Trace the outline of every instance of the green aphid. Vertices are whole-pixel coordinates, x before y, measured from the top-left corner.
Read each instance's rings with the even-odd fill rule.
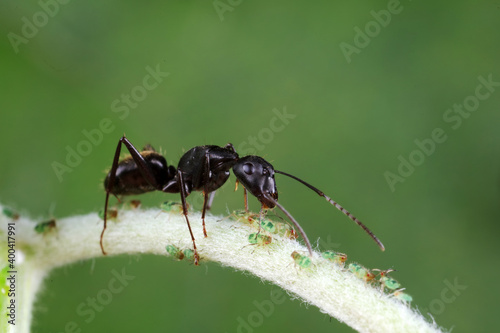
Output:
[[[109,208],[107,212],[107,220],[116,220],[118,213],[117,209],[113,208]],[[98,214],[99,217],[103,220],[104,220],[104,210],[100,210]]]
[[[275,222],[268,219],[263,219],[261,222],[261,228],[270,233],[275,234],[291,239],[296,239],[299,237],[298,236],[294,229],[289,225],[287,223]]]
[[[190,249],[184,249],[183,251],[184,257],[188,260],[194,260],[194,251]]]
[[[173,245],[167,245],[166,248],[167,253],[171,256],[178,260],[180,260],[184,259],[185,254],[177,247]]]
[[[411,296],[401,291],[405,289],[403,287],[402,289],[396,290],[392,295],[397,299],[403,302],[407,303],[412,302],[413,299],[412,296]]]
[[[56,221],[55,219],[51,219],[51,220],[39,223],[34,227],[35,231],[39,234],[42,234],[54,229],[56,226]]]
[[[364,267],[358,264],[352,263],[350,263],[347,269],[357,277],[367,282],[372,281],[375,276],[371,271]]]
[[[257,233],[253,233],[248,236],[248,242],[251,244],[257,244],[258,242],[258,237]]]
[[[395,280],[391,278],[386,276],[382,276],[380,279],[380,282],[386,287],[391,290],[393,290],[397,289],[401,287],[400,283]]]
[[[291,256],[294,260],[297,265],[303,268],[306,268],[310,266],[312,262],[311,263],[311,259],[307,256],[302,255],[300,254],[296,251],[294,251],[291,255]]]
[[[286,223],[276,223],[277,229],[277,234],[281,235],[280,236],[288,238],[293,240],[298,238],[298,235],[293,227]]]
[[[394,269],[381,270],[379,269],[372,269],[375,271],[380,271],[379,276],[380,274],[379,283],[380,281],[382,292],[386,288],[390,289],[388,290],[393,290],[397,289],[401,287],[400,283],[393,279],[388,276],[389,273],[395,271]]]
[[[326,251],[322,253],[322,257],[334,263],[339,265],[343,265],[346,261],[347,259],[347,255],[342,253],[338,253],[334,251]]]
[[[248,240],[251,245],[267,245],[271,243],[272,241],[272,237],[258,233],[253,233],[248,236]]]
[[[246,210],[235,210],[232,215],[235,219],[236,220],[243,223],[253,224],[257,215],[257,214],[245,211]]]
[[[263,219],[261,222],[261,227],[265,230],[270,233],[276,234],[277,232],[276,226],[275,223],[270,220],[266,219]]]
[[[161,204],[160,207],[164,212],[169,212],[182,213],[183,211],[182,203],[173,201],[166,201]]]
[[[2,212],[5,216],[14,220],[15,220],[19,219],[19,215],[8,208],[6,208],[4,207],[2,211]]]
[[[237,218],[243,217],[244,218],[251,214],[250,213],[245,211],[246,210],[235,210],[237,211],[233,211],[233,215]]]

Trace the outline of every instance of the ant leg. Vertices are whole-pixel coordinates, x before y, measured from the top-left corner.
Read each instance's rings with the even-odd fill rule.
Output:
[[[107,214],[109,198],[110,193],[115,180],[116,172],[118,165],[121,148],[122,141],[124,137],[122,137],[119,141],[116,149],[110,174],[109,182],[108,183],[106,189],[105,205],[104,212],[104,222],[102,231],[100,237],[100,244],[101,250],[103,255],[108,255],[104,249],[103,243],[103,239],[104,233],[107,227]]]
[[[247,213],[249,212],[248,205],[248,197],[246,188],[244,188],[244,202],[245,212]]]
[[[203,183],[204,181],[204,192],[203,190],[204,202],[202,212],[202,222],[204,237],[208,237],[207,234],[205,224],[205,214],[207,209],[208,197],[210,193],[208,191],[208,185],[211,171],[210,170],[210,161],[209,154],[205,152],[205,169],[204,178]]]
[[[243,187],[244,193],[244,202],[245,212],[247,213],[249,212],[248,207],[248,200],[247,191],[245,187]],[[235,184],[235,190],[233,191],[237,191],[239,183],[239,181],[237,178]]]
[[[209,200],[210,195],[214,192],[207,193],[204,191],[203,190],[204,201],[202,213],[202,220],[204,237],[208,237],[207,234],[205,226],[205,214],[207,209],[207,205]]]
[[[189,222],[188,215],[186,200],[186,195],[187,197],[185,185],[183,178],[182,170],[178,169],[177,170],[178,183],[179,185],[180,191],[183,210],[183,213],[185,217],[190,234],[192,239],[194,249],[194,263],[195,265],[199,265],[199,259],[200,259],[198,254],[195,242],[195,239]]]
[[[104,248],[103,243],[103,239],[104,233],[107,227],[107,215],[109,199],[109,196],[112,191],[116,176],[116,172],[118,167],[121,150],[121,145],[124,144],[130,153],[134,161],[137,165],[139,170],[146,180],[153,186],[161,190],[149,167],[140,153],[133,145],[124,135],[122,138],[120,138],[114,155],[112,167],[110,171],[110,175],[108,183],[106,187],[106,193],[104,213],[104,220],[103,229],[101,233],[100,240],[100,245],[103,255],[107,254]]]
[[[248,200],[247,191],[245,187],[244,188],[244,202],[245,212],[247,213],[249,212],[248,205]],[[224,148],[228,149],[236,153],[236,151],[232,143],[228,143]],[[238,186],[238,179],[236,181],[235,190],[235,192]]]
[[[107,227],[107,212],[109,197],[109,192],[107,192],[106,195],[105,203],[104,218],[104,222],[102,231],[100,237],[100,247],[103,255],[107,255],[107,253],[104,249],[103,243],[103,239],[104,233]]]

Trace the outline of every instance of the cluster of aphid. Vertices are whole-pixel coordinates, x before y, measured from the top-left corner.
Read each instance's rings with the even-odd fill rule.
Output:
[[[260,214],[243,211],[236,211],[230,216],[239,221],[248,224],[255,228],[259,227],[266,232],[256,232],[252,233],[248,236],[248,240],[251,245],[257,245],[264,246],[269,245],[272,241],[270,234],[277,234],[292,239],[296,239],[297,235],[292,227],[286,223],[272,221],[266,218],[261,218]],[[374,269],[370,270],[356,263],[351,263],[347,266],[347,270],[363,281],[375,286],[380,286],[381,292],[388,291],[396,298],[404,302],[411,302],[412,298],[410,295],[403,293],[400,283],[388,276],[388,274],[395,270],[391,269],[386,270]],[[325,251],[320,254],[324,259],[334,264],[344,267],[347,260],[347,254],[331,251]],[[296,251],[294,251],[291,256],[295,264],[302,268],[309,268],[312,264],[312,258],[306,255],[303,255]],[[379,272],[378,274],[372,273],[375,271]]]
[[[185,259],[191,261],[195,260],[194,259],[194,251],[191,249],[186,249],[182,250],[177,247],[173,245],[167,245],[166,248],[166,252],[175,259],[180,261],[181,260]]]
[[[251,233],[248,237],[249,245],[266,246],[272,243],[274,234],[275,235],[293,240],[297,239],[298,235],[294,228],[287,223],[274,221],[271,220],[266,217],[259,214],[244,211],[234,211],[231,217],[236,220],[248,224],[258,231]]]
[[[321,254],[324,259],[342,267],[347,259],[347,255],[345,254],[332,251],[326,251]],[[294,251],[291,255],[295,264],[302,268],[307,268],[311,266],[312,262],[311,258],[309,256],[303,255],[296,251]]]
[[[272,241],[270,234],[277,234],[292,239],[296,239],[297,235],[294,229],[289,224],[273,221],[266,218],[261,218],[259,214],[243,211],[236,211],[230,216],[239,221],[248,224],[253,227],[258,228],[260,220],[260,227],[264,232],[256,232],[252,233],[248,236],[248,240],[251,245],[257,245],[264,246],[269,245]],[[356,263],[350,263],[346,269],[360,279],[375,286],[380,286],[381,292],[388,291],[396,298],[404,302],[412,302],[412,297],[402,292],[401,284],[387,275],[394,270],[392,269],[385,270],[375,269],[370,270]],[[347,260],[347,254],[331,251],[325,251],[320,254],[324,259],[334,264],[344,267]],[[294,264],[304,269],[310,267],[313,263],[311,258],[296,251],[291,254]],[[372,273],[376,271],[380,273]]]
[[[387,292],[395,298],[403,302],[408,303],[412,301],[412,297],[409,295],[403,292],[404,288],[401,288],[401,284],[394,279],[388,276],[390,272],[396,271],[393,269],[382,270],[378,269],[368,269],[357,263],[349,263],[346,269],[354,275],[354,276],[375,287],[379,287],[382,293]],[[347,255],[333,251],[326,251],[321,254],[323,258],[339,266],[344,267],[347,260]],[[291,255],[296,265],[302,268],[307,268],[311,266],[312,262],[308,256],[302,255],[295,250]],[[375,271],[379,274],[374,273]]]
[[[39,234],[44,234],[56,228],[56,220],[52,218],[53,219],[36,224],[34,228],[35,232]],[[19,214],[15,212],[8,208],[4,207],[2,210],[2,214],[8,218],[9,218],[15,221],[19,219]]]
[[[293,227],[286,223],[273,221],[264,216],[260,216],[260,214],[238,210],[234,212],[230,217],[245,224],[248,224],[256,230],[248,236],[248,240],[251,245],[263,246],[271,244],[273,240],[273,235],[277,235],[283,237],[291,239],[297,239],[298,235]]]

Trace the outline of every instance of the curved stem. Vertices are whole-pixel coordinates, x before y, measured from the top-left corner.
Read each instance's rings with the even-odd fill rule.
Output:
[[[343,268],[322,258],[318,252],[313,253],[311,267],[302,268],[295,266],[291,254],[295,251],[306,255],[308,249],[296,241],[273,234],[272,244],[255,248],[244,247],[248,242],[248,235],[254,231],[250,225],[237,221],[206,215],[208,238],[203,237],[202,228],[193,229],[202,263],[212,261],[252,273],[285,289],[304,301],[317,307],[322,311],[361,332],[442,332],[437,326],[429,323],[419,314],[406,305],[380,292],[380,288],[370,286]],[[53,268],[85,259],[102,256],[99,239],[103,221],[95,213],[57,220],[56,227],[41,234],[34,231],[35,222],[22,217],[16,223],[16,251],[19,256],[24,256],[22,265],[17,266],[21,275],[29,279],[18,279],[18,290],[25,290],[25,295],[16,300],[22,310],[17,314],[18,326],[8,325],[12,332],[27,332],[29,327],[31,309],[35,296],[44,276]],[[181,212],[160,213],[158,209],[142,210],[120,210],[116,221],[110,221],[103,241],[109,256],[121,254],[145,253],[167,255],[165,246],[170,244],[182,248],[191,248],[192,242]],[[0,215],[0,247],[4,252],[5,246],[8,217]],[[200,213],[191,213],[192,219],[201,220]],[[5,316],[1,316],[0,327],[5,326]]]

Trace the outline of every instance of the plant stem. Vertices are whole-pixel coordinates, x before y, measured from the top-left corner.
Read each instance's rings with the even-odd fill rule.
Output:
[[[434,324],[430,324],[419,314],[406,305],[359,279],[342,267],[323,259],[319,252],[314,252],[311,266],[307,268],[296,267],[290,254],[295,251],[307,256],[307,249],[296,241],[273,234],[273,242],[265,246],[247,246],[249,234],[256,231],[250,225],[230,219],[207,215],[206,220],[208,237],[204,239],[201,228],[193,229],[202,264],[208,261],[214,261],[226,266],[249,272],[281,287],[304,301],[317,307],[323,312],[361,332],[443,332]],[[23,216],[16,221],[16,266],[18,272],[17,287],[22,293],[17,300],[16,326],[7,325],[11,332],[22,333],[29,332],[32,307],[37,292],[45,275],[53,268],[85,259],[103,256],[99,245],[102,221],[95,213],[57,220],[55,228],[47,230],[42,234],[34,231],[36,223]],[[149,254],[166,255],[165,246],[171,244],[183,249],[193,247],[182,213],[166,213],[156,209],[120,210],[116,221],[108,221],[108,228],[104,236],[104,246],[109,256],[121,254]],[[0,247],[6,254],[7,224],[13,220],[0,214]],[[190,221],[201,221],[200,213],[190,213]],[[6,327],[5,319],[2,315],[0,327]],[[7,262],[0,262],[2,268]]]

